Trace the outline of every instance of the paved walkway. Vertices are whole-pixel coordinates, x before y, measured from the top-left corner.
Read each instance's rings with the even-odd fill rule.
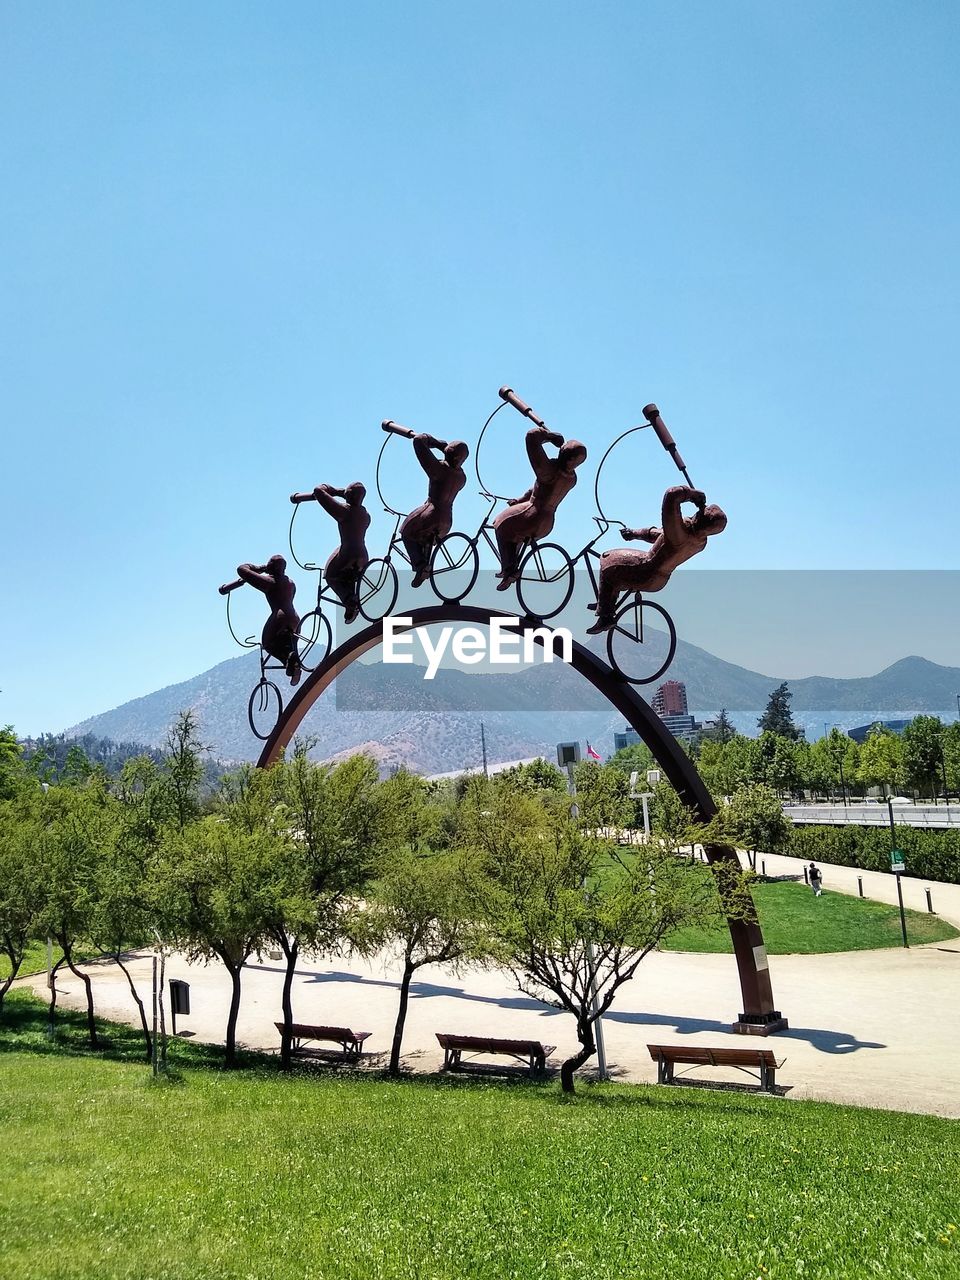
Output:
[[[778,1077],[791,1096],[960,1117],[960,942],[912,948],[815,956],[773,956],[770,963],[777,1003],[790,1022],[790,1030],[769,1039],[745,1041],[727,1030],[741,1008],[733,956],[656,953],[647,958],[604,1022],[609,1062],[615,1079],[654,1082],[656,1072],[645,1047],[648,1043],[767,1044],[787,1060]],[[459,977],[445,968],[425,968],[413,989],[405,1035],[405,1066],[416,1071],[436,1071],[442,1058],[433,1033],[443,1031],[538,1039],[559,1046],[556,1058],[573,1051],[576,1042],[571,1018],[519,994],[507,973],[475,971]],[[391,1039],[398,997],[398,967],[386,955],[375,962],[302,963],[293,988],[295,1019],[372,1031],[370,1065],[383,1065]],[[249,1047],[276,1050],[280,1041],[273,1022],[280,1017],[282,971],[279,961],[250,964],[244,973],[239,1040]],[[222,1043],[230,983],[220,964],[190,965],[175,955],[168,963],[168,975],[191,983],[192,1015],[179,1023],[202,1040]],[[98,1013],[137,1024],[122,974],[112,964],[91,965]],[[82,986],[69,972],[57,976],[63,1005],[82,1007]],[[146,954],[132,964],[140,991],[146,998],[150,987],[150,958]],[[694,1074],[706,1079],[745,1080],[735,1072],[714,1068]],[[43,994],[45,976],[23,980]]]

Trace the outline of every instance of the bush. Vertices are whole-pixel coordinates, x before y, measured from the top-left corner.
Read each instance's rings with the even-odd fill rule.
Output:
[[[890,871],[891,833],[888,827],[834,826],[811,826],[794,827],[790,851],[794,856],[873,871]],[[898,825],[896,833],[897,847],[904,852],[908,875],[960,884],[960,832],[950,830],[938,831]]]

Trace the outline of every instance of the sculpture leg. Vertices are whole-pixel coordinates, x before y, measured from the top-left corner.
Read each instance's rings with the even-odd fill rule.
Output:
[[[613,566],[608,566],[601,562],[595,623],[587,630],[587,634],[598,634],[608,630],[613,626],[618,598],[624,588],[617,578],[624,576]]]

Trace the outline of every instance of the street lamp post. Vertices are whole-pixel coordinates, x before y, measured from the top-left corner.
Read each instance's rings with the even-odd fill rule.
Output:
[[[841,784],[842,794],[844,807],[848,806],[843,769],[843,748],[841,745],[841,752],[837,759]],[[842,727],[838,724],[828,725],[825,721],[824,725],[825,731],[825,738],[828,738],[828,731],[834,727]]]
[[[896,879],[903,946],[909,948],[906,925],[901,879],[901,873],[898,869],[895,873]],[[891,838],[891,864],[893,864],[893,854],[897,853],[896,844],[896,834],[892,798],[888,796],[887,800]],[[902,861],[896,865],[903,866]]]

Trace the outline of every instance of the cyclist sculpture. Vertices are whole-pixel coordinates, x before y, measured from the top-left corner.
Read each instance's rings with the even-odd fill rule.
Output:
[[[451,531],[453,520],[453,503],[467,481],[462,467],[469,454],[469,448],[464,441],[446,442],[426,433],[416,433],[386,419],[382,426],[396,434],[401,434],[412,440],[416,457],[429,480],[427,500],[407,515],[399,530],[414,575],[411,584],[416,589],[430,576],[432,554],[438,542]],[[437,459],[433,450],[441,451],[443,457]]]
[[[286,561],[282,555],[274,555],[264,565],[242,564],[236,569],[239,577],[235,582],[223,585],[218,590],[223,596],[247,583],[266,595],[271,612],[263,629],[260,642],[263,650],[281,664],[292,685],[297,685],[301,675],[301,665],[298,653],[298,638],[300,619],[294,605],[295,583],[286,575]]]
[[[508,500],[508,507],[497,515],[493,523],[501,567],[498,573],[498,591],[505,591],[518,580],[521,548],[527,543],[547,536],[553,528],[557,509],[563,499],[577,483],[576,469],[587,459],[587,448],[575,439],[565,440],[559,433],[551,432],[542,423],[526,432],[526,449],[535,477],[534,485],[519,498]],[[552,459],[543,451],[546,442],[559,448],[558,456]],[[513,404],[512,392],[503,397]]]
[[[324,568],[324,580],[344,606],[344,623],[351,624],[360,612],[360,583],[369,559],[364,537],[370,524],[370,516],[364,504],[367,488],[360,482],[354,482],[342,489],[324,483],[316,486],[312,495],[324,511],[338,523],[341,543],[328,559]],[[291,496],[291,501],[296,502],[305,496],[300,494]]]
[[[596,606],[597,618],[586,634],[597,634],[614,628],[618,601],[624,593],[656,592],[664,588],[676,568],[703,550],[708,538],[723,531],[727,523],[726,514],[716,505],[707,506],[705,493],[687,486],[676,486],[666,490],[662,505],[662,526],[637,529],[622,528],[619,535],[626,541],[639,540],[652,544],[650,551],[611,550],[601,554],[598,595]],[[697,514],[691,518],[682,516],[682,506],[688,503],[696,504]]]
[[[665,588],[674,570],[704,549],[709,538],[725,529],[727,516],[693,485],[675,442],[654,403],[643,408],[645,422],[620,433],[602,456],[594,482],[597,532],[576,554],[543,539],[552,531],[559,505],[577,484],[577,471],[587,458],[587,447],[554,431],[507,386],[499,390],[500,405],[488,416],[477,441],[474,458],[481,495],[490,504],[475,533],[452,532],[454,502],[465,487],[464,463],[471,452],[463,441],[448,442],[385,419],[381,425],[387,435],[376,463],[376,490],[386,512],[396,521],[384,555],[370,559],[365,541],[371,518],[365,505],[366,487],[358,481],[341,489],[322,483],[311,491],[291,495],[290,547],[294,561],[304,570],[320,571],[320,564],[299,559],[294,549],[293,522],[300,505],[315,501],[337,523],[341,541],[324,566],[315,608],[300,618],[293,604],[295,589],[282,556],[275,555],[264,565],[240,565],[238,580],[219,589],[227,598],[227,625],[241,648],[260,648],[260,679],[251,695],[248,714],[252,731],[266,741],[283,712],[283,696],[268,674],[282,669],[293,685],[327,660],[333,636],[332,618],[341,607],[348,626],[360,616],[373,625],[393,612],[400,586],[393,557],[410,565],[414,588],[428,582],[439,600],[454,607],[467,598],[478,580],[481,552],[486,548],[498,558],[498,592],[514,586],[525,617],[545,622],[563,613],[574,592],[575,570],[580,566],[596,596],[596,618],[588,634],[605,633],[609,665],[627,684],[644,685],[658,680],[672,663],[678,642],[673,621],[662,605],[646,597]],[[651,427],[687,483],[665,492],[661,526],[630,530],[603,510],[599,481],[608,457],[628,436]],[[479,473],[481,448],[491,422],[509,405],[532,423],[524,441],[535,482],[520,498],[508,499],[489,488]],[[387,445],[393,435],[409,439],[428,481],[427,501],[407,514],[385,498],[381,482]],[[271,611],[260,638],[237,635],[230,617],[230,593],[247,582],[266,595]],[[598,545],[616,525],[623,540],[651,543],[647,551],[601,550]],[[693,518],[682,515],[685,503],[698,508]],[[546,445],[558,449],[556,456],[547,456]]]

